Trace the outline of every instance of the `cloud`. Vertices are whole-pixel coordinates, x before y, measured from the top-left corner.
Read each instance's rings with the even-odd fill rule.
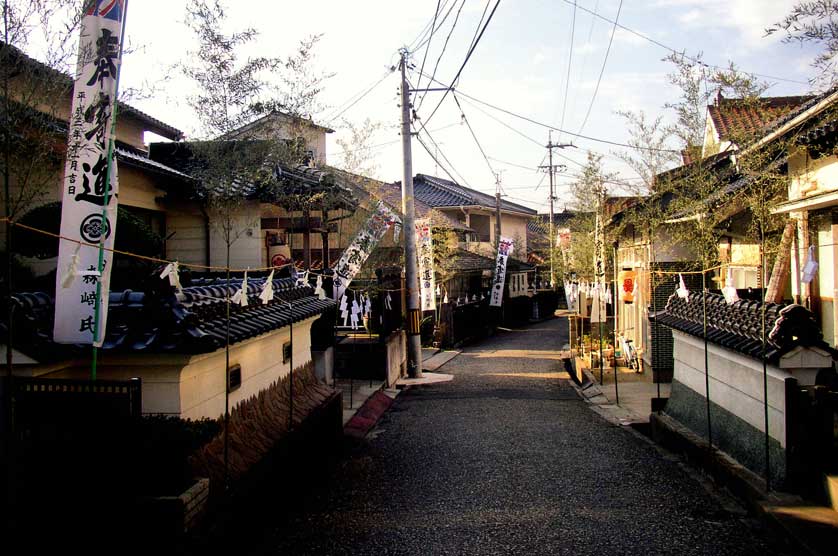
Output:
[[[657,0],[649,10],[671,9],[684,12],[678,16],[678,21],[687,26],[707,29],[723,27],[732,30],[735,34],[732,39],[743,42],[745,47],[752,49],[767,47],[780,38],[776,37],[765,37],[765,29],[783,18],[788,12],[790,8],[788,0]]]

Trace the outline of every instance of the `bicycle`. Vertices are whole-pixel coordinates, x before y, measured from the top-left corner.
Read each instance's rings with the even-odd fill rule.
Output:
[[[642,371],[641,364],[636,350],[633,345],[633,341],[620,335],[621,348],[623,352],[623,357],[627,366],[636,373],[641,373]]]

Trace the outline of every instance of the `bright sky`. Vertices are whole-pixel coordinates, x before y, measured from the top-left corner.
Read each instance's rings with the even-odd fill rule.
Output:
[[[573,0],[502,0],[456,87],[466,94],[555,127],[579,132],[600,72],[612,25],[583,11],[582,7],[614,20],[620,0],[577,0],[575,23]],[[438,0],[307,0],[303,2],[227,1],[232,28],[255,27],[259,32],[257,52],[286,57],[306,35],[324,34],[317,51],[319,67],[336,74],[326,85],[321,100],[333,109],[315,115],[315,121],[335,128],[328,145],[329,163],[340,163],[336,139],[346,132],[340,120],[329,121],[330,114],[379,80],[397,60],[399,47],[413,44],[433,17]],[[807,93],[813,49],[780,43],[779,37],[764,38],[764,29],[789,11],[793,0],[623,0],[619,23],[680,51],[704,53],[705,62],[722,66],[733,60],[741,69],[798,82],[772,80],[771,96]],[[185,100],[190,84],[171,69],[191,49],[191,35],[183,23],[185,2],[170,0],[144,0],[129,2],[127,31],[130,42],[144,47],[124,60],[123,86],[138,86],[168,75],[172,78],[153,99],[133,102],[138,108],[189,133],[195,131],[196,121]],[[582,134],[623,143],[628,137],[617,110],[644,110],[651,115],[665,114],[664,103],[677,100],[677,93],[665,80],[670,67],[661,60],[669,51],[618,28],[593,109]],[[495,171],[502,172],[502,187],[509,200],[546,212],[548,189],[545,175],[534,170],[546,155],[547,129],[461,99],[462,107]],[[359,124],[367,117],[384,125],[371,144],[382,145],[369,151],[378,166],[377,178],[389,181],[401,180],[401,147],[399,141],[398,72],[392,73],[341,117]],[[495,179],[461,117],[451,94],[427,125],[434,140],[466,185],[493,194]],[[487,0],[467,0],[435,76],[448,84],[464,60]],[[635,176],[614,155],[618,147],[553,132],[553,139],[576,144],[560,154],[583,163],[587,148],[606,154],[606,167],[628,180]],[[424,72],[431,73],[461,0],[441,0],[444,13],[453,1],[458,5],[432,41]],[[414,172],[446,176],[414,139]],[[557,211],[566,203],[568,182],[580,166],[564,159],[568,169],[559,179]],[[431,91],[417,113],[427,120],[443,93]],[[418,50],[413,57],[417,73],[425,50]],[[481,112],[505,122],[513,131]]]

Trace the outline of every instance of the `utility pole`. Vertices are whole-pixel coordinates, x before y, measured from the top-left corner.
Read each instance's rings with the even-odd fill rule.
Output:
[[[563,165],[553,165],[553,149],[557,148],[561,149],[575,146],[571,144],[561,144],[552,142],[552,130],[548,131],[548,144],[546,145],[549,155],[549,166],[541,166],[538,168],[546,168],[549,174],[549,240],[550,246],[549,250],[550,272],[550,282],[551,288],[555,288],[556,284],[555,273],[555,263],[554,259],[555,241],[554,210],[554,201],[555,197],[554,190],[554,174],[556,167],[563,171],[566,167]]]
[[[496,192],[495,197],[496,201],[496,205],[495,242],[495,251],[498,251],[501,232],[501,171],[499,171],[495,172],[496,184]]]
[[[402,205],[404,219],[403,228],[405,263],[405,282],[407,306],[407,369],[409,378],[422,378],[422,359],[420,329],[421,312],[416,241],[414,195],[412,161],[410,115],[410,90],[406,79],[407,49],[402,49],[400,63],[401,77],[401,121],[403,156]]]

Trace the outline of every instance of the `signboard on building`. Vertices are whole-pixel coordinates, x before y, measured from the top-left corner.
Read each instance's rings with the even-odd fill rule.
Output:
[[[507,262],[508,257],[512,255],[514,248],[514,240],[510,238],[500,237],[492,287],[490,295],[490,306],[495,306],[499,307],[502,305],[506,272]]]
[[[431,311],[436,309],[435,302],[435,281],[433,261],[433,254],[432,231],[430,221],[417,221],[416,226],[417,248],[420,279],[420,285],[421,307],[422,311]]]
[[[54,340],[59,343],[90,344],[101,345],[106,325],[112,253],[115,235],[118,189],[116,163],[112,156],[111,134],[117,93],[118,72],[121,62],[121,44],[126,0],[90,1],[85,3],[81,26],[79,52],[72,98],[66,166],[63,178],[61,236],[57,269]],[[100,247],[105,247],[100,261]],[[97,297],[99,310],[96,316]]]

